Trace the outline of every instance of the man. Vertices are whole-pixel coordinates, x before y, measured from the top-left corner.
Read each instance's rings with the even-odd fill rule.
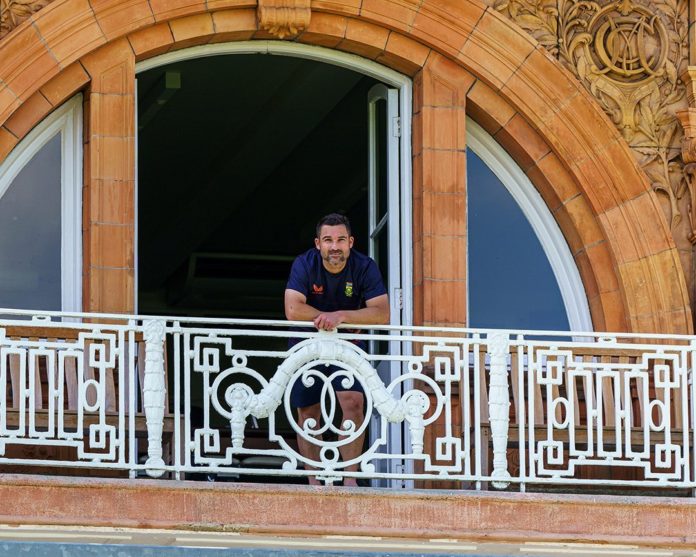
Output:
[[[285,313],[288,320],[299,321],[312,321],[318,330],[331,330],[344,323],[369,324],[384,324],[389,322],[389,305],[387,293],[378,268],[374,260],[352,249],[354,241],[348,217],[333,213],[322,218],[316,226],[315,249],[311,249],[296,258],[292,267],[285,292]],[[313,419],[318,426],[321,417],[320,406],[321,386],[319,380],[311,387],[306,387],[297,381],[291,394],[291,404],[298,409],[298,422],[301,428],[307,419]],[[357,426],[364,418],[364,396],[359,380],[346,390],[339,379],[332,381],[345,420],[352,420]],[[362,437],[342,447],[341,452],[344,461],[348,461],[360,455],[364,443]],[[298,436],[298,444],[301,455],[319,461],[319,448]],[[355,478],[345,478],[344,486],[357,486]],[[310,485],[320,485],[314,476],[309,479]],[[357,465],[352,465],[346,470],[357,470]]]

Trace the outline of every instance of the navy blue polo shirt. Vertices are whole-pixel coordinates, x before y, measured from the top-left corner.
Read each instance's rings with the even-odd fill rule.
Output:
[[[325,269],[319,249],[313,248],[297,257],[293,263],[286,288],[294,290],[306,296],[307,304],[322,312],[328,312],[340,310],[356,310],[366,307],[366,301],[387,293],[379,270],[374,260],[358,251],[351,250],[345,266],[341,272],[334,274]]]

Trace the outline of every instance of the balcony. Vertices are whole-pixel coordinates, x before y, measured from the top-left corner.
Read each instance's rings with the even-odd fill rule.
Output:
[[[685,336],[609,334],[412,327],[376,327],[327,333],[295,329],[307,324],[272,321],[36,312],[0,309],[0,381],[5,394],[0,400],[0,497],[3,501],[3,522],[9,525],[118,527],[229,532],[245,535],[322,537],[322,544],[347,536],[514,543],[600,542],[635,547],[693,548],[696,544],[694,401],[695,339]],[[342,421],[335,393],[326,378],[326,363],[346,382],[360,382],[365,392],[365,418],[360,424]],[[299,425],[288,400],[293,383],[314,381],[323,385],[322,422]],[[348,462],[341,460],[341,446],[364,432],[363,452]],[[310,460],[297,451],[297,435],[316,445],[319,457]],[[337,488],[346,477],[358,478],[361,488]],[[320,479],[325,487],[304,486],[310,475]],[[369,348],[364,352],[354,341],[366,341]],[[288,339],[301,339],[288,349]]]
[[[581,491],[689,495],[696,485],[693,370],[696,363],[696,339],[682,336],[569,333],[413,327],[373,327],[368,331],[317,332],[292,330],[307,324],[272,321],[47,313],[0,310],[0,381],[6,396],[0,403],[0,465],[6,471],[181,479],[302,483],[311,475],[330,485],[352,476],[373,487],[525,491]],[[342,422],[334,390],[322,371],[329,364],[345,384],[359,382],[365,391],[366,418],[362,423]],[[322,422],[299,425],[288,398],[293,383],[322,382]],[[362,453],[349,462],[341,460],[341,447],[366,432]],[[310,459],[297,451],[297,435],[317,446],[318,457]],[[363,351],[355,341],[367,341],[371,349]],[[302,339],[288,350],[288,338]]]

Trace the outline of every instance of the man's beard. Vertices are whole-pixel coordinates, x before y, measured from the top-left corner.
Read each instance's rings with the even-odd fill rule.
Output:
[[[333,253],[328,253],[324,258],[325,261],[330,264],[342,263],[346,261],[346,255],[342,252],[335,252]]]

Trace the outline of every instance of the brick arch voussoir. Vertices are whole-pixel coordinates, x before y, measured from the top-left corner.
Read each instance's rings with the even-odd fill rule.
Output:
[[[378,0],[359,4],[351,0],[335,0],[314,4],[310,26],[295,40],[359,54],[410,75],[416,74],[433,50],[457,62],[514,109],[516,116],[502,134],[511,134],[514,125],[527,125],[550,151],[534,163],[536,168],[527,170],[538,187],[545,179],[552,190],[557,187],[550,166],[562,168],[577,186],[604,238],[607,250],[588,265],[599,289],[595,313],[614,317],[611,327],[621,327],[623,313],[626,329],[636,331],[690,332],[692,328],[686,284],[671,234],[645,176],[633,160],[626,144],[584,88],[520,28],[478,0],[429,0],[406,4],[397,0]],[[100,3],[98,7],[67,0],[57,0],[34,15],[0,43],[0,160],[36,122],[90,81],[89,68],[80,60],[97,55],[100,48],[126,38],[137,61],[171,50],[212,42],[272,38],[257,27],[255,0],[235,0],[175,2]],[[576,214],[563,227],[567,238],[584,230]],[[647,238],[641,221],[654,223]],[[518,162],[530,156],[529,150],[517,153]],[[605,291],[614,279],[619,288]]]

